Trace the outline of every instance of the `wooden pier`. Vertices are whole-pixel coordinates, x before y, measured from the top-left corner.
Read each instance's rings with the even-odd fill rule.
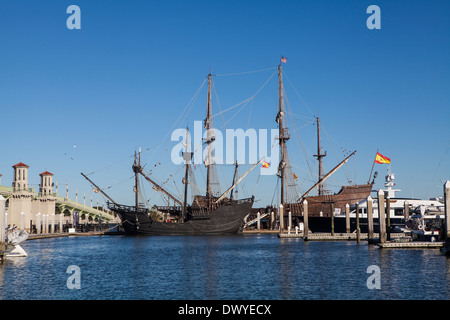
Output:
[[[278,233],[279,238],[302,238],[307,241],[355,241],[358,239],[358,235],[356,232],[352,233],[335,233],[334,235],[330,233],[314,233],[308,232],[307,236],[302,233],[294,234],[296,233],[288,233],[284,232],[282,233]],[[394,233],[390,236],[398,241],[411,239],[410,237],[402,233]],[[360,233],[359,236],[360,240],[369,240],[369,233]],[[377,240],[378,234],[374,234],[373,242],[378,242]]]
[[[408,242],[392,242],[380,243],[377,245],[381,248],[440,248],[444,246],[444,242],[429,242],[415,241],[412,241]]]

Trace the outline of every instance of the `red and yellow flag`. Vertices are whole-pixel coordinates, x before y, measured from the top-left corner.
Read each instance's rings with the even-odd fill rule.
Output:
[[[270,163],[263,161],[262,166],[264,168],[269,168],[270,167]]]
[[[375,163],[382,164],[390,164],[391,160],[391,159],[377,152],[376,158],[375,159]]]

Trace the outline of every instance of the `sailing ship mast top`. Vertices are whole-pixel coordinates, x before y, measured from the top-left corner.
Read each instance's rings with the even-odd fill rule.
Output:
[[[205,161],[205,165],[207,169],[206,193],[206,197],[209,198],[213,195],[212,194],[210,185],[211,181],[211,172],[210,168],[211,162],[211,144],[214,138],[211,135],[211,130],[209,130],[212,125],[211,121],[212,115],[212,111],[211,88],[211,79],[212,75],[210,69],[210,73],[208,75],[208,82],[207,105],[207,113],[204,125],[207,133],[206,143],[207,145],[207,156]]]
[[[135,194],[135,208],[136,212],[138,211],[139,207],[139,174],[142,170],[140,163],[141,148],[139,146],[139,152],[137,157],[136,152],[135,153],[134,158],[134,162],[132,166],[133,171],[135,174],[135,186],[134,190]]]
[[[316,157],[319,163],[318,168],[319,172],[318,173],[318,180],[319,182],[322,178],[322,173],[323,169],[322,162],[322,158],[326,156],[326,150],[324,154],[321,153],[320,136],[320,118],[318,117],[316,118],[317,128],[317,154],[313,156]],[[318,189],[318,195],[323,195],[323,184],[319,184]]]
[[[278,122],[279,128],[279,142],[281,155],[281,159],[278,170],[278,175],[281,180],[281,204],[284,205],[285,201],[285,178],[286,156],[286,142],[290,137],[287,127],[284,127],[283,121],[285,114],[284,110],[283,95],[282,69],[283,57],[278,67],[278,84],[279,106],[279,110],[276,118],[276,122]]]
[[[180,219],[182,223],[186,217],[187,211],[187,198],[189,179],[189,165],[192,158],[193,154],[192,152],[188,152],[189,149],[188,144],[189,144],[188,139],[189,131],[187,127],[186,134],[186,139],[185,152],[183,152],[183,158],[185,162],[185,174],[183,179],[184,189],[184,194],[182,210],[181,216]]]

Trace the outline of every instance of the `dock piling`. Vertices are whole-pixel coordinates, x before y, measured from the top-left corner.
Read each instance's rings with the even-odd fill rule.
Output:
[[[374,232],[373,213],[373,201],[372,197],[369,196],[367,199],[367,209],[368,229],[368,242],[371,243],[373,242],[374,236]]]
[[[258,210],[257,215],[257,230],[260,230],[261,228],[261,214]]]
[[[356,203],[356,224],[357,238],[357,242],[359,245],[360,241],[360,227],[359,210],[359,203]]]
[[[447,242],[450,240],[450,181],[447,181],[444,185],[444,195],[445,215],[445,223],[444,236]]]
[[[308,203],[306,199],[303,202],[303,216],[304,228],[303,233],[305,241],[306,240],[308,239],[308,232],[309,228],[308,223]]]
[[[270,222],[270,226],[271,230],[274,230],[275,228],[275,221],[274,212],[272,211],[270,215],[271,217]]]
[[[378,193],[378,216],[380,229],[379,234],[379,242],[381,243],[385,243],[386,241],[386,226],[385,213],[384,194],[383,190],[380,189]]]
[[[391,236],[390,225],[391,227],[390,220],[390,198],[389,193],[386,197],[386,216],[387,224],[386,229],[387,237],[387,241],[389,241],[391,240]]]
[[[279,214],[280,228],[280,232],[283,232],[284,230],[284,209],[282,204],[280,204],[279,207]]]
[[[346,205],[346,233],[350,233],[350,207],[348,203]]]
[[[289,233],[292,228],[292,215],[290,210],[288,213],[288,227]]]
[[[404,203],[404,215],[405,221],[408,221],[409,219],[409,203],[410,202],[406,201]]]
[[[331,235],[334,236],[334,207],[333,203],[330,204],[331,218]]]
[[[446,181],[444,185],[444,206],[445,210],[444,231],[444,237],[443,252],[448,256],[450,256],[450,181]]]

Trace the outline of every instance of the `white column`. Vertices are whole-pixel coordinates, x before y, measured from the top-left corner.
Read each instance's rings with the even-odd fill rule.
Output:
[[[42,233],[42,229],[41,216],[42,216],[40,212],[36,215],[36,226],[37,234],[41,234]]]
[[[0,243],[3,243],[5,240],[5,226],[6,228],[5,221],[5,208],[6,202],[5,198],[1,195],[0,196]]]
[[[60,228],[59,232],[62,233],[63,233],[63,224],[64,220],[63,222],[64,214],[62,213],[60,213]]]
[[[23,230],[25,229],[25,213],[23,212],[21,212],[21,216],[20,229]]]
[[[51,233],[55,233],[55,215],[54,212],[51,216]]]

